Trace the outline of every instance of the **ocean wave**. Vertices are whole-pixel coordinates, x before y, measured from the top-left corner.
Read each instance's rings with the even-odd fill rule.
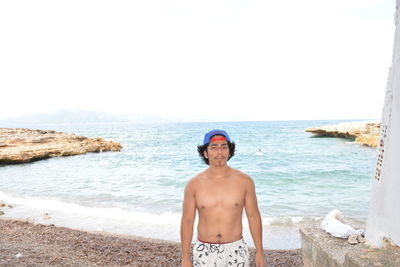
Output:
[[[180,225],[181,213],[175,212],[168,212],[156,213],[137,211],[131,211],[116,207],[92,207],[74,203],[67,202],[59,199],[53,198],[25,197],[19,197],[9,194],[0,191],[0,200],[13,205],[17,209],[19,208],[39,210],[43,212],[56,213],[62,213],[66,215],[76,216],[77,215],[104,219],[129,221],[142,224],[163,225]],[[262,217],[263,225],[265,227],[297,227],[302,224],[322,219],[320,217],[300,216],[288,216],[286,217]],[[248,229],[246,216],[243,216],[243,225]]]
[[[59,212],[74,215],[81,215],[106,219],[118,219],[136,222],[146,224],[146,223],[157,224],[176,224],[176,222],[180,222],[180,214],[170,212],[166,212],[158,214],[146,212],[132,211],[125,210],[121,208],[93,207],[81,205],[79,204],[66,202],[55,198],[22,197],[17,197],[0,191],[0,199],[15,206],[15,208],[21,207],[41,210],[48,212]]]

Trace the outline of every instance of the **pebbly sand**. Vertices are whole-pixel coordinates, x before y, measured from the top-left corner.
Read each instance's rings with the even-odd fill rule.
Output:
[[[92,233],[51,225],[36,224],[26,221],[14,220],[2,218],[0,222],[0,266],[75,266],[180,266],[181,254],[180,244],[175,242],[147,239],[137,237],[103,233]],[[265,250],[266,260],[266,266],[271,267],[285,266],[292,267],[303,266],[300,249],[296,250]],[[251,250],[251,259],[254,260],[254,250]]]

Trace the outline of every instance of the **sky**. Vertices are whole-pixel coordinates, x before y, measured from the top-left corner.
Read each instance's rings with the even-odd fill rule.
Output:
[[[20,1],[0,1],[0,119],[70,109],[108,112],[112,114],[139,114],[178,118],[190,121],[205,120],[271,120],[336,119],[380,119],[382,110],[387,77],[391,62],[393,48],[395,0],[269,0],[193,1],[188,0],[80,1]]]

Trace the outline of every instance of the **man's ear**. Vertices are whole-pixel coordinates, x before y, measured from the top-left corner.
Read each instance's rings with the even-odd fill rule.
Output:
[[[204,151],[203,154],[206,159],[208,159],[208,156],[207,151]]]

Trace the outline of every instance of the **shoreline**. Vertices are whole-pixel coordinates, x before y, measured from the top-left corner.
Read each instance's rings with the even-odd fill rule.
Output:
[[[7,266],[180,266],[181,258],[181,250],[180,243],[171,241],[145,238],[104,232],[89,232],[63,227],[33,223],[25,220],[18,220],[0,217],[0,266]],[[264,250],[267,266],[303,266],[300,248],[295,250]],[[254,249],[250,249],[250,259],[254,262]]]
[[[110,208],[102,208],[78,206],[74,204],[70,205],[65,203],[49,203],[45,201],[34,199],[24,199],[10,198],[0,192],[0,199],[4,199],[6,203],[13,203],[13,208],[4,207],[5,214],[1,217],[5,219],[18,220],[25,220],[37,224],[53,225],[89,232],[106,232],[121,235],[126,235],[154,239],[160,239],[175,242],[179,242],[179,236],[180,214],[167,212],[162,214],[148,213],[130,211]],[[279,250],[293,250],[301,248],[301,244],[299,230],[299,226],[303,223],[312,222],[318,219],[313,217],[293,217],[269,218],[265,217],[263,220],[263,237],[264,249]],[[254,247],[253,242],[246,218],[243,218],[243,236],[249,247]],[[196,230],[194,228],[194,238],[196,234]]]

